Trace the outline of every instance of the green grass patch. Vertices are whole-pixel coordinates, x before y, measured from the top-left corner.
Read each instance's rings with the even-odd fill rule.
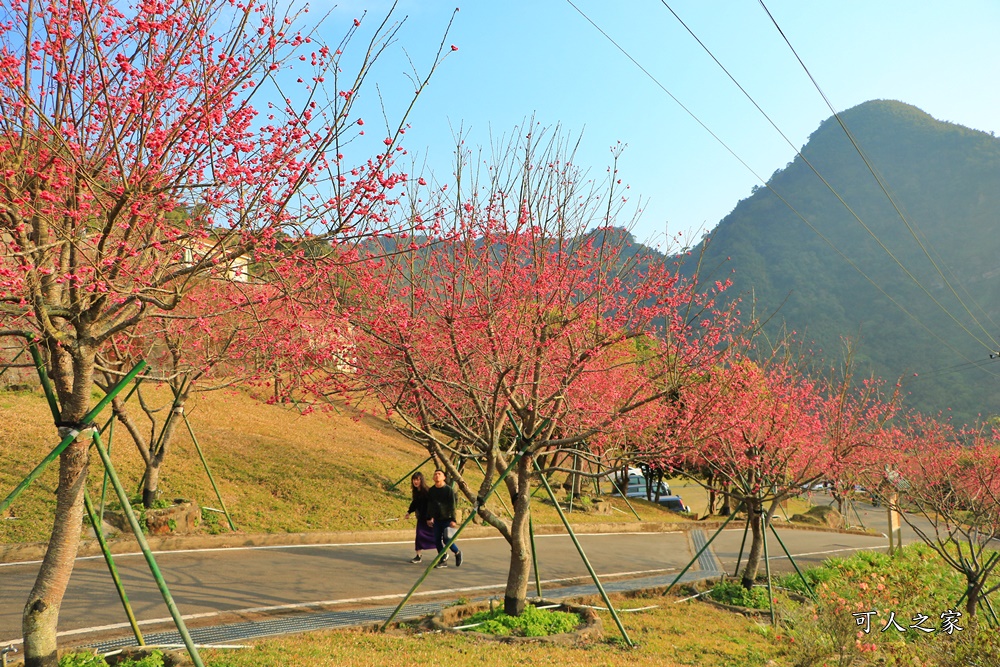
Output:
[[[529,605],[520,616],[509,616],[501,609],[483,611],[475,614],[464,621],[461,625],[468,626],[465,630],[494,635],[532,637],[541,637],[572,632],[581,624],[581,617],[576,613],[542,609]]]
[[[768,595],[767,588],[760,586],[755,586],[750,589],[745,588],[737,581],[725,580],[717,583],[708,594],[711,599],[724,604],[755,609],[769,609]]]

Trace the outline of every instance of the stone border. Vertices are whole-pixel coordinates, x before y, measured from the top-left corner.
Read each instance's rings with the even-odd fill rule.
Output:
[[[579,614],[583,620],[583,625],[573,632],[541,637],[528,637],[486,634],[470,630],[458,630],[453,627],[457,622],[474,614],[491,608],[491,601],[484,601],[445,608],[430,617],[430,624],[435,630],[484,640],[515,644],[534,643],[548,643],[562,645],[575,645],[583,642],[600,640],[603,636],[603,625],[595,610],[564,602],[552,602],[544,600],[536,600],[529,603],[537,606],[558,605],[558,611],[565,611]]]

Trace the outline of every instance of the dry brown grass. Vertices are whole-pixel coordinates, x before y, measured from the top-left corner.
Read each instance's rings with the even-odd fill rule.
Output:
[[[195,395],[188,404],[188,415],[238,530],[255,533],[393,529],[405,527],[398,519],[404,514],[410,498],[406,481],[393,491],[388,488],[426,457],[426,451],[399,435],[386,421],[348,409],[337,412],[302,414],[290,406],[267,405],[243,391],[219,391]],[[7,495],[57,442],[46,402],[38,392],[0,393],[0,494]],[[57,464],[53,464],[15,503],[10,512],[17,520],[0,520],[0,544],[46,540],[51,525]],[[218,503],[186,429],[180,428],[162,470],[161,487],[164,497],[195,499],[204,506],[216,507]],[[143,469],[137,450],[119,425],[112,438],[112,458],[126,489],[136,492]],[[570,515],[572,524],[637,521],[620,498],[612,501],[617,510],[605,517],[576,511]],[[681,516],[640,500],[635,505],[644,521],[685,521]],[[536,502],[533,509],[536,524],[558,524],[559,518],[551,504]],[[95,500],[100,496],[102,467],[94,454],[89,486]],[[170,401],[167,389],[146,386],[152,403],[165,405]],[[491,500],[490,507],[506,517],[498,500]],[[109,488],[109,505],[117,503]],[[423,470],[429,476],[433,469],[427,463]]]
[[[203,656],[210,667],[260,667],[278,665],[411,667],[415,664],[440,663],[455,667],[479,667],[486,665],[590,665],[597,667],[630,667],[634,665],[725,667],[750,667],[766,665],[786,665],[780,641],[771,640],[771,629],[756,621],[697,602],[675,603],[678,598],[651,595],[632,599],[612,598],[618,610],[658,605],[654,610],[619,614],[636,648],[625,648],[610,615],[602,612],[605,640],[574,647],[536,644],[508,644],[462,636],[438,634],[381,633],[358,631],[332,631],[261,641],[246,651],[205,651]],[[602,602],[596,598],[586,602],[600,606]]]

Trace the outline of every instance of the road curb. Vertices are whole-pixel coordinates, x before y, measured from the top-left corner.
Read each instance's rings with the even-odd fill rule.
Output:
[[[152,551],[173,551],[199,549],[219,549],[247,547],[284,546],[319,544],[344,544],[390,542],[405,542],[413,539],[413,529],[399,530],[257,534],[229,533],[214,535],[174,536],[161,537],[148,536],[147,540]],[[694,530],[713,531],[722,525],[722,521],[707,521],[608,523],[582,524],[573,528],[577,534],[635,533],[656,533]],[[44,555],[47,543],[0,544],[0,563],[40,560]],[[875,536],[879,534],[857,530],[836,530],[820,526],[780,523],[775,526],[789,529]],[[108,543],[113,554],[132,553],[140,551],[135,539],[110,539]],[[466,538],[499,537],[498,530],[487,526],[470,526],[461,533]],[[92,538],[81,539],[77,557],[99,556],[101,552],[97,541]],[[567,533],[563,525],[539,525],[534,528],[536,535],[554,535]],[[732,530],[741,527],[734,522]]]

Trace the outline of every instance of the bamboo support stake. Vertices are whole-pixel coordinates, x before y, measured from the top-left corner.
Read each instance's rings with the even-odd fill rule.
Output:
[[[536,545],[533,527],[533,520],[529,515],[529,533],[531,545],[532,557],[532,565],[536,588],[536,594],[538,598],[543,598],[540,580],[540,575],[538,566]]]
[[[96,514],[88,492],[85,489],[84,496],[85,508],[93,527],[97,539],[128,620],[139,646],[145,646],[145,642],[130,604],[115,564],[114,560],[103,533],[102,519]]]
[[[424,460],[408,472],[401,478],[391,485],[390,485],[389,489],[394,489],[401,483],[422,467],[428,462],[432,460],[433,456],[430,456]]]
[[[497,497],[499,502],[510,517],[513,518],[513,514],[504,501],[502,497],[498,495]],[[477,459],[473,459],[479,469],[485,477],[485,470],[482,466]]]
[[[548,481],[542,475],[542,482],[554,504],[558,514],[564,525],[586,568],[590,574],[598,590],[627,645],[634,646],[630,638],[610,600],[596,572],[593,568],[587,556],[564,514]],[[535,461],[535,469],[541,471]]]
[[[772,626],[776,626],[776,614],[774,606],[774,601],[772,585],[772,580],[769,559],[767,532],[767,527],[770,525],[768,513],[763,513],[760,519],[762,521],[763,545],[765,568],[767,582],[768,600]]]
[[[191,658],[196,667],[205,667],[169,590],[141,528],[129,502],[128,496],[115,471],[109,456],[101,443],[99,433],[94,433],[94,445],[104,464],[113,487],[118,497],[139,546],[146,560],[152,575]]]
[[[181,408],[183,418],[195,447],[198,454],[226,518],[231,530],[235,531],[237,530],[226,506],[206,460],[185,411]]]
[[[768,526],[791,563],[805,586],[811,597],[815,600],[817,600],[817,596],[792,556],[780,537],[777,531],[769,521]]]
[[[146,361],[140,361],[91,411],[86,414],[77,428],[72,428],[62,440],[0,504],[0,513],[4,512],[13,502],[45,469],[54,460],[74,441],[81,431],[91,427],[92,422],[107,405],[139,372],[146,367]]]

